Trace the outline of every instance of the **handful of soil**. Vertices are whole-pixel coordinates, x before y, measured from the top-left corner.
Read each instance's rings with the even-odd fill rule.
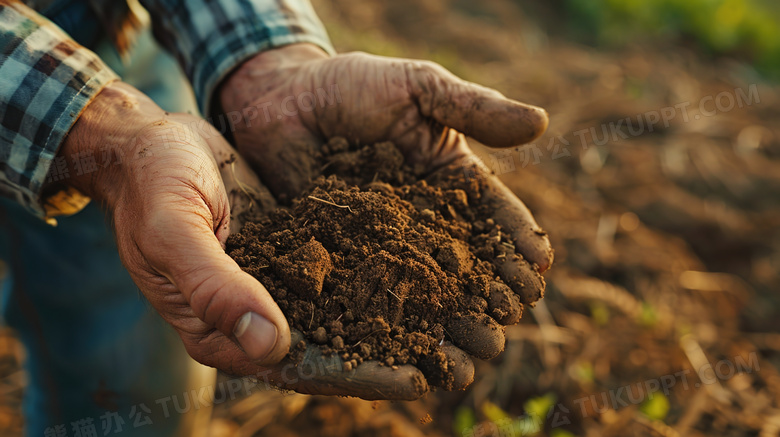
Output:
[[[441,349],[446,339],[478,358],[489,359],[504,350],[503,335],[484,335],[520,320],[524,304],[531,304],[542,297],[544,281],[534,268],[530,281],[537,285],[517,294],[517,283],[530,279],[518,273],[505,281],[509,264],[526,263],[515,251],[513,240],[490,216],[494,212],[482,202],[486,180],[468,176],[461,166],[438,172],[426,178],[405,163],[401,152],[390,142],[356,148],[342,138],[335,138],[323,147],[319,157],[323,171],[307,191],[291,202],[291,206],[251,217],[239,233],[229,236],[226,252],[246,271],[259,280],[268,290],[283,311],[291,327],[302,332],[307,341],[319,345],[324,354],[339,354],[347,371],[367,360],[376,360],[388,366],[411,364],[421,369],[432,385],[452,388],[452,365]],[[292,360],[300,349],[293,345]]]

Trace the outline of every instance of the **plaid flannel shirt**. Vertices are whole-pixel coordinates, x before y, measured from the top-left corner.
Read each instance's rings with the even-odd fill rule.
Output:
[[[31,212],[41,217],[73,213],[85,204],[72,192],[61,192],[42,203],[41,190],[52,165],[62,142],[82,111],[105,85],[118,78],[93,52],[76,43],[58,27],[19,1],[0,0],[0,195],[14,199]],[[219,83],[234,67],[253,55],[271,48],[299,42],[313,43],[333,54],[333,50],[325,31],[308,0],[140,0],[151,16],[153,32],[157,40],[177,58],[191,82],[202,112],[207,113],[213,92]],[[98,16],[111,16],[110,7],[128,8],[121,0],[92,0],[91,5],[98,9]],[[98,26],[95,22],[84,26]]]

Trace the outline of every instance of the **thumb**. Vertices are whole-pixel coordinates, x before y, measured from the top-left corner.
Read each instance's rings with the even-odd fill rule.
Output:
[[[170,280],[188,303],[195,315],[207,325],[216,329],[239,344],[250,360],[259,365],[275,364],[288,353],[290,346],[290,331],[284,315],[262,284],[244,271],[224,251],[214,232],[211,219],[206,219],[198,213],[175,214],[169,209],[158,216],[154,229],[158,229],[155,254],[165,254],[152,262],[156,269]],[[227,228],[228,224],[220,224],[220,228]],[[223,223],[229,219],[225,216]]]
[[[504,148],[530,142],[542,135],[547,128],[549,122],[547,113],[544,109],[509,99],[497,91],[461,79],[437,64],[429,62],[415,62],[407,64],[407,75],[412,96],[417,102],[422,114],[465,134],[488,146]]]

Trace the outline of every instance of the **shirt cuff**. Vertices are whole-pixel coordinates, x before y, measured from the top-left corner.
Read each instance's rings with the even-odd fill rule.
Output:
[[[115,73],[103,64],[102,69],[95,72],[86,82],[71,98],[64,107],[53,127],[52,134],[44,145],[44,152],[40,156],[32,173],[34,175],[30,185],[30,193],[36,201],[29,205],[31,211],[51,224],[56,224],[53,218],[57,216],[72,215],[84,208],[89,202],[89,198],[74,189],[66,187],[45,196],[41,192],[44,184],[58,181],[71,176],[68,169],[63,175],[59,170],[69,167],[61,165],[68,160],[80,159],[76,157],[57,156],[58,151],[68,132],[86,107],[106,85],[118,79]],[[88,167],[76,166],[77,170],[88,171]]]
[[[322,24],[308,0],[188,0],[141,0],[151,15],[154,33],[160,43],[174,54],[190,80],[202,114],[208,114],[212,95],[223,79],[242,62],[259,53],[273,48],[296,43],[313,43],[330,54],[336,54]]]
[[[83,200],[76,200],[72,191],[70,195],[53,194],[59,199],[67,199],[71,206],[59,208],[65,203],[58,201],[52,206],[41,196],[44,185],[51,181],[63,181],[69,177],[66,157],[58,157],[57,153],[67,134],[84,109],[103,87],[119,78],[94,53],[74,42],[55,25],[20,3],[13,3],[0,9],[0,76],[6,86],[0,87],[0,183],[0,194],[14,199],[26,209],[40,218],[44,218],[59,214],[76,212],[72,205],[84,205]]]

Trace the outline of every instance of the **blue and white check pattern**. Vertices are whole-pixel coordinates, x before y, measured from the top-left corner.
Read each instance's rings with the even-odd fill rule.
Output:
[[[207,115],[212,93],[221,80],[237,65],[253,55],[271,48],[295,43],[306,42],[316,44],[332,54],[334,51],[324,28],[308,0],[140,0],[151,14],[154,34],[159,42],[177,57],[193,87],[202,113]]]
[[[58,27],[19,1],[0,0],[0,195],[12,198],[40,217],[47,215],[40,200],[41,189],[60,145],[84,108],[105,85],[118,78],[93,52],[76,43]],[[191,82],[202,112],[207,114],[213,92],[221,80],[234,68],[252,55],[271,48],[299,42],[313,43],[333,54],[333,49],[322,25],[308,0],[141,0],[142,5],[149,11],[155,36],[163,46],[176,56]],[[104,0],[91,3],[99,8],[110,8],[122,0]],[[84,26],[97,26],[95,22]]]
[[[0,6],[0,194],[13,198],[38,216],[44,216],[38,198],[49,168],[63,139],[85,106],[104,85],[116,79],[115,74],[93,53],[73,42],[66,34],[30,9],[16,1],[9,4],[2,2]]]

